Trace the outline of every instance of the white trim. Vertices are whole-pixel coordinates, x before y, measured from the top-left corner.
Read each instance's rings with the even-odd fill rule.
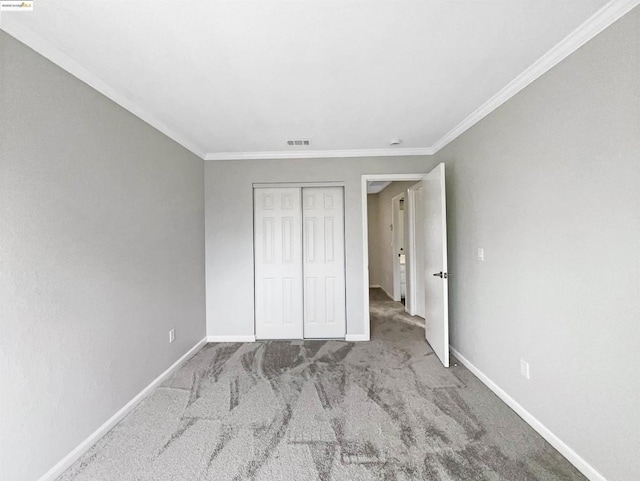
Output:
[[[640,4],[640,0],[611,0],[593,15],[510,82],[492,97],[431,146],[430,150],[434,154],[525,88],[620,18],[636,6]]]
[[[400,148],[366,149],[326,150],[302,151],[304,150],[286,151],[267,151],[206,153],[203,160],[222,161],[230,160],[287,159],[331,158],[379,157],[387,157],[433,155],[435,151],[430,147],[424,148]]]
[[[363,308],[364,336],[368,339],[370,336],[370,324],[369,301],[369,261],[368,238],[368,193],[367,176],[363,175],[361,179],[362,226],[363,246],[362,244],[363,262],[363,280],[364,284],[363,295]],[[348,333],[345,338],[347,340],[357,340],[355,339],[350,339],[350,335]]]
[[[294,188],[317,187],[345,187],[345,181],[329,181],[325,182],[288,182],[266,183],[252,183],[254,189],[259,188],[278,188],[289,187]]]
[[[640,4],[640,0],[611,0],[593,15],[509,83],[430,147],[407,148],[357,149],[336,150],[292,151],[233,152],[209,153],[189,139],[170,128],[157,118],[120,93],[53,45],[20,24],[10,16],[3,16],[0,28],[107,97],[201,158],[208,160],[287,159],[324,158],[377,157],[383,156],[393,157],[402,156],[433,155],[553,67],[627,13]]]
[[[426,321],[420,321],[412,319],[400,318],[394,318],[393,320],[397,322],[401,322],[407,324],[419,327],[425,330],[426,326],[426,324],[425,326]]]
[[[211,336],[207,336],[206,341],[209,343],[214,343],[237,342],[256,342],[256,335],[213,335]]]
[[[176,371],[205,345],[207,339],[202,339],[140,392],[73,450],[43,475],[39,479],[39,481],[53,481],[76,461],[89,449],[115,426],[160,384],[167,378]]]
[[[345,341],[352,342],[356,342],[367,341],[371,340],[369,334],[347,334],[345,337]]]
[[[504,402],[570,462],[584,475],[591,481],[607,481],[606,478],[557,436],[540,421],[536,418],[506,392],[468,360],[458,351],[450,345],[451,354]]]
[[[372,289],[372,288],[377,289],[381,289],[389,298],[393,300],[393,296],[392,296],[380,285],[370,285],[369,288]],[[398,302],[400,301],[395,301]]]
[[[27,28],[15,21],[9,20],[12,16],[3,16],[1,29],[66,71],[145,122],[200,158],[204,158],[204,150],[191,141],[168,126],[154,115],[145,110],[97,76],[85,68],[72,58]]]

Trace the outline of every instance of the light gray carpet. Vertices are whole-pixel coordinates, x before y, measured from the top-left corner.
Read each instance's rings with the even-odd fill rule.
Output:
[[[372,301],[372,342],[312,341],[208,344],[58,479],[62,481],[109,480],[412,480],[454,481],[585,480],[571,465],[460,364],[445,370],[424,340],[422,329],[386,318],[391,307],[377,304],[384,301]]]

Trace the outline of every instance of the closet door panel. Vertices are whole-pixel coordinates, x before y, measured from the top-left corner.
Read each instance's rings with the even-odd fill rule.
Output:
[[[302,189],[303,228],[304,322],[304,337],[309,339],[318,338],[345,338],[346,324],[344,228],[344,203],[342,187],[310,187]]]
[[[255,267],[255,319],[257,339],[303,339],[302,248],[302,225],[301,188],[255,188],[254,193],[254,245]]]

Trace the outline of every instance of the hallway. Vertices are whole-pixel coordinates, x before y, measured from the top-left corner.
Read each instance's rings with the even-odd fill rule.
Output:
[[[408,323],[424,329],[424,319],[416,316],[412,316],[406,313],[404,303],[400,302],[394,301],[380,288],[369,288],[370,307],[369,310],[372,321],[372,332],[379,323],[384,320]],[[377,322],[373,322],[374,318]]]

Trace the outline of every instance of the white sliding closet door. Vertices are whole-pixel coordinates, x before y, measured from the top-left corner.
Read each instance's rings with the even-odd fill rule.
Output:
[[[308,339],[319,338],[345,338],[346,326],[344,226],[344,203],[342,187],[306,187],[302,189],[303,205],[303,240],[304,310],[304,337]]]
[[[301,188],[261,188],[254,190],[254,224],[255,278],[255,318],[257,339],[303,339],[302,253],[302,225]]]

